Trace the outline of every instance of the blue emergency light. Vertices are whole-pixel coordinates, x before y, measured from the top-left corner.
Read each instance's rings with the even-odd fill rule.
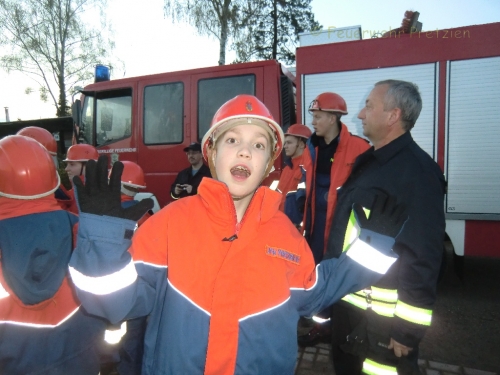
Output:
[[[108,66],[100,65],[96,65],[95,70],[95,83],[99,82],[108,81],[110,80],[110,69]]]

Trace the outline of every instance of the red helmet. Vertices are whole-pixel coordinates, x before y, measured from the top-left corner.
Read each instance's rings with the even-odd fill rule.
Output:
[[[146,188],[145,178],[144,177],[144,173],[141,167],[137,164],[131,161],[122,161],[124,167],[123,172],[121,178],[121,183],[126,186],[129,186],[135,188]]]
[[[57,155],[57,144],[55,139],[53,135],[46,129],[34,126],[29,126],[31,127],[26,127],[18,131],[16,134],[28,137],[34,139],[43,145],[47,150],[53,156]]]
[[[290,126],[285,134],[286,137],[286,135],[290,135],[307,139],[312,135],[312,131],[306,126],[302,124],[294,124]]]
[[[209,147],[215,144],[216,138],[227,130],[237,125],[246,124],[254,124],[262,127],[270,133],[274,148],[272,158],[274,160],[278,157],[282,149],[284,136],[281,127],[274,121],[273,117],[267,107],[256,97],[251,95],[238,95],[221,106],[214,116],[210,128],[204,136],[202,140],[202,150],[204,158],[208,160],[207,152]]]
[[[35,199],[50,195],[60,186],[60,179],[51,156],[43,146],[37,141],[31,138],[19,135],[11,135],[0,140],[0,196],[16,199]]]
[[[83,162],[87,162],[89,160],[97,160],[99,156],[96,148],[90,145],[86,144],[77,144],[72,146],[68,149],[66,159],[63,161]]]
[[[309,107],[309,111],[317,111],[334,112],[338,112],[347,115],[347,106],[344,99],[339,95],[335,93],[331,92],[324,92],[326,93],[319,94],[311,103]]]

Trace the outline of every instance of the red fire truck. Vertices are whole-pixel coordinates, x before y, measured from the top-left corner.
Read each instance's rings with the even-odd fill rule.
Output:
[[[210,125],[211,120],[217,109],[228,100],[239,94],[251,94],[257,96],[270,110],[276,120],[285,129],[296,121],[293,76],[275,60],[229,65],[113,80],[105,80],[86,86],[82,91],[81,99],[76,101],[73,110],[78,130],[78,141],[95,145],[101,153],[108,153],[112,162],[119,160],[131,160],[141,165],[145,173],[147,189],[156,196],[161,207],[171,201],[170,187],[179,171],[189,166],[183,149],[192,142],[200,141]],[[282,159],[276,161],[275,170],[264,183],[268,183],[279,178]]]
[[[350,114],[342,118],[352,133],[362,135],[362,127],[357,115],[375,82],[391,78],[416,82],[421,90],[424,106],[418,122],[412,132],[414,139],[434,158],[444,171],[449,185],[445,205],[447,220],[447,233],[457,255],[499,257],[500,252],[500,168],[496,165],[500,158],[500,127],[497,123],[500,116],[500,44],[497,40],[500,33],[500,22],[454,29],[398,34],[395,30],[382,38],[342,42],[297,48],[296,84],[297,119],[308,126],[312,123],[307,108],[317,94],[326,91],[336,91],[346,99]],[[86,86],[74,111],[79,127],[79,141],[91,143],[98,147],[100,153],[109,153],[112,161],[131,160],[140,164],[145,171],[148,190],[155,194],[162,207],[170,201],[169,188],[179,170],[188,166],[183,150],[189,143],[200,140],[209,126],[212,116],[220,105],[237,94],[246,93],[255,95],[263,101],[284,129],[295,122],[294,79],[276,60],[205,68],[100,82]],[[276,170],[266,182],[278,179],[282,161],[278,160],[275,166]]]
[[[342,118],[352,133],[362,135],[362,125],[357,116],[375,82],[386,79],[400,79],[414,82],[419,86],[423,100],[423,110],[411,134],[419,145],[433,157],[444,171],[448,184],[445,206],[446,216],[446,231],[457,255],[500,257],[500,130],[500,44],[497,39],[500,34],[500,22],[452,29],[400,34],[394,32],[381,38],[303,47],[297,49],[297,97],[298,119],[305,124],[311,124],[311,118],[305,109],[318,93],[325,91],[333,91],[342,95],[346,100],[350,114]]]

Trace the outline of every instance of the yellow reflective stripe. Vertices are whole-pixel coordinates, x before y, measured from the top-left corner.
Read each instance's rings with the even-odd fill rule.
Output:
[[[395,309],[395,304],[389,304],[382,302],[376,301],[372,301],[372,305],[371,307],[373,311],[380,315],[381,315],[388,317],[394,317]]]
[[[396,303],[398,300],[398,296],[397,289],[388,289],[380,288],[372,286],[371,288],[372,292],[372,298],[382,301]]]
[[[359,230],[359,226],[358,226],[354,215],[354,211],[351,210],[345,234],[343,246],[342,251],[344,252],[348,250],[349,246],[358,236]]]
[[[358,294],[349,294],[341,299],[361,309],[365,310],[371,308],[375,312],[380,315],[390,317],[394,317],[395,307],[395,303],[387,303],[373,300],[369,304],[365,296],[361,296]]]
[[[363,373],[371,375],[397,375],[397,371],[396,367],[381,364],[369,359],[366,359],[363,364]]]
[[[357,295],[353,294],[350,294],[345,296],[341,299],[343,300],[354,305],[355,306],[364,310],[368,309],[367,308],[367,302],[365,297],[361,297]]]
[[[347,251],[349,247],[359,235],[360,228],[355,218],[355,215],[353,210],[351,210],[345,234],[343,246],[343,252]],[[363,208],[367,217],[369,217],[370,211],[369,209]]]
[[[432,310],[415,307],[405,303],[401,301],[398,301],[396,306],[395,315],[396,315],[405,320],[418,324],[430,326],[432,317]]]

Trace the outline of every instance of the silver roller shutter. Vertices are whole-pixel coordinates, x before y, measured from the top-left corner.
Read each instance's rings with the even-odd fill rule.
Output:
[[[500,214],[500,57],[455,61],[449,62],[448,101],[448,109],[446,133],[445,167],[448,183],[448,190],[446,208],[448,214],[468,215],[467,218],[486,219],[498,219],[498,217],[487,217]]]
[[[362,125],[357,116],[364,105],[367,97],[376,82],[388,79],[394,79],[414,82],[418,85],[423,101],[423,109],[417,122],[411,132],[413,137],[418,144],[435,159],[436,151],[436,144],[435,140],[437,124],[436,94],[437,90],[437,63],[424,64],[364,70],[315,74],[305,75],[302,79],[302,87],[303,119],[303,123],[312,128],[312,118],[307,110],[310,104],[318,94],[328,91],[336,92],[346,100],[349,114],[342,117],[342,121],[347,125],[351,133],[362,136]]]

